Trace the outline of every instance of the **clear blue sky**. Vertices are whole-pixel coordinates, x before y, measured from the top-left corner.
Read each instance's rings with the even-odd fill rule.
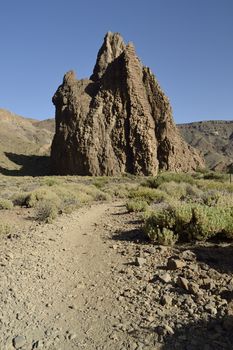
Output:
[[[120,32],[126,41],[133,41],[137,52],[143,63],[151,68],[171,102],[176,123],[208,119],[233,119],[233,0],[95,0],[1,0],[0,5],[0,106],[21,115],[34,118],[43,119],[54,116],[54,108],[50,99],[61,82],[65,72],[71,69],[75,70],[79,78],[89,77],[92,72],[98,50],[107,31]]]

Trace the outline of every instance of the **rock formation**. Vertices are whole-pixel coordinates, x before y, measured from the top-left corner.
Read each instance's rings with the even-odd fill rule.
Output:
[[[155,77],[148,67],[143,67],[136,54],[133,44],[125,45],[121,36],[117,33],[109,33],[105,37],[104,42],[99,52],[92,76],[88,79],[77,80],[75,73],[71,71],[65,74],[62,85],[58,89],[53,98],[53,102],[56,108],[56,130],[52,145],[51,156],[52,167],[55,174],[101,175],[115,175],[125,173],[152,175],[156,175],[159,170],[182,171],[190,171],[203,165],[203,161],[197,152],[182,139],[173,121],[171,107],[168,99],[162,91]]]

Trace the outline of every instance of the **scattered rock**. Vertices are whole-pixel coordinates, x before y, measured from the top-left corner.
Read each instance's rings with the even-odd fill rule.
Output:
[[[171,282],[172,279],[170,274],[169,273],[165,273],[160,275],[159,274],[159,279],[165,283],[167,283]]]
[[[193,282],[189,282],[188,285],[188,289],[190,293],[197,295],[202,294],[201,290],[200,289],[198,284]]]
[[[136,257],[135,261],[135,265],[140,267],[144,265],[146,261],[145,259],[140,257]]]
[[[181,269],[186,265],[184,261],[178,259],[170,258],[169,257],[167,264],[167,269],[172,270]]]
[[[185,250],[179,254],[180,258],[188,261],[195,261],[196,259],[196,254],[189,250]]]
[[[178,286],[186,290],[187,291],[189,291],[189,282],[186,278],[178,276],[180,277],[177,278],[177,282],[176,282]]]
[[[26,345],[26,339],[25,337],[21,335],[17,335],[13,340],[13,346],[17,349],[19,349],[25,345]]]
[[[161,305],[166,306],[168,306],[172,304],[173,298],[171,296],[167,295],[163,295],[161,298],[161,302],[160,300]]]

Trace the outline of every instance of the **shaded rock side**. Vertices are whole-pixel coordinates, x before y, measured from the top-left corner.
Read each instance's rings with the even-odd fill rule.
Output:
[[[102,175],[115,175],[125,173],[152,175],[156,175],[159,170],[182,171],[190,171],[203,166],[203,160],[196,151],[183,141],[173,121],[171,108],[169,102],[149,68],[143,67],[136,54],[133,44],[125,45],[121,36],[117,33],[108,33],[105,37],[104,42],[98,54],[96,64],[92,76],[88,79],[77,80],[73,71],[66,73],[63,80],[63,84],[57,90],[53,98],[53,102],[56,108],[56,130],[52,145],[51,154],[52,169],[55,174]]]

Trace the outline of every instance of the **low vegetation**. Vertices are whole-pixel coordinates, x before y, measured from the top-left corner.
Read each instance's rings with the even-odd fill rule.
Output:
[[[225,175],[208,173],[210,175],[196,174],[192,176],[183,174],[166,174],[160,175],[154,179],[152,177],[142,184],[145,186],[150,186],[165,193],[168,197],[164,199],[162,206],[151,206],[144,216],[144,231],[153,242],[165,244],[174,244],[175,242],[194,241],[204,241],[215,238],[226,239],[233,239],[233,184],[227,183]]]
[[[53,177],[32,177],[22,178],[1,176],[0,181],[0,209],[9,211],[19,207],[31,209],[34,213],[34,218],[39,221],[50,223],[60,214],[69,214],[74,210],[84,205],[98,201],[106,201],[119,200],[124,201],[128,212],[139,214],[143,222],[143,229],[152,242],[160,244],[170,245],[181,242],[215,239],[233,239],[233,184],[229,182],[229,178],[223,174],[201,171],[190,175],[186,174],[162,173],[155,177],[137,177],[133,176],[113,177],[79,177],[75,176]]]

